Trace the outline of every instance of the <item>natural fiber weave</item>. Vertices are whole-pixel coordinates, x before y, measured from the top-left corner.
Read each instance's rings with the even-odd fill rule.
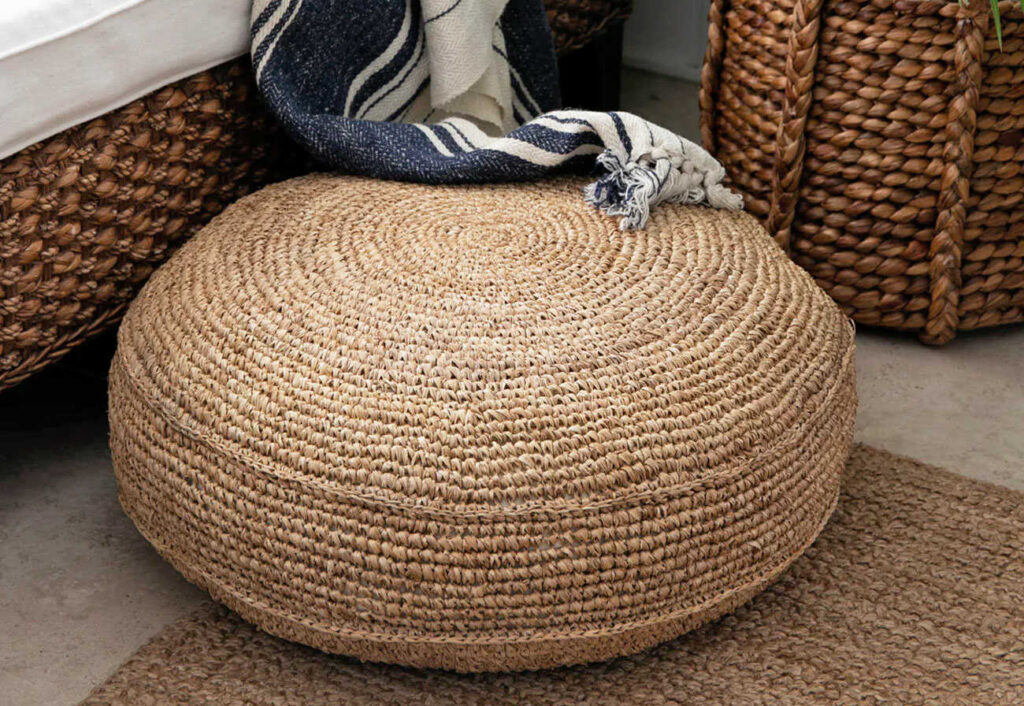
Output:
[[[773,579],[811,542],[832,510],[849,444],[855,408],[852,326],[803,271],[788,261],[749,215],[675,205],[658,210],[645,231],[625,232],[578,197],[582,182],[443,188],[317,175],[269,187],[229,208],[154,275],[125,318],[111,374],[111,442],[122,504],[146,538],[188,578],[269,632],[325,649],[374,660],[466,670],[521,669],[573,663],[630,653],[680,634],[742,603]]]
[[[0,390],[17,383],[93,335],[118,322],[126,306],[155,267],[169,256],[178,243],[193,234],[228,204],[264,184],[304,170],[306,166],[269,122],[250,77],[247,57],[168,85],[126,106],[33,145],[0,162]],[[623,21],[631,12],[632,0],[545,0],[548,16],[560,54],[585,46],[615,22]]]
[[[623,22],[632,14],[633,0],[545,0],[544,3],[549,24],[553,32],[556,49],[560,55],[586,46],[617,23]]]
[[[747,207],[854,319],[864,323],[915,331],[928,343],[947,343],[959,331],[1024,320],[1024,18],[1018,2],[1000,2],[1004,45],[1000,51],[987,0],[716,0],[712,1],[708,51],[702,79],[702,129],[705,146],[723,162],[735,186],[745,193]]]
[[[954,475],[865,447],[858,447],[847,468],[837,512],[813,546],[771,588],[729,617],[642,655],[584,667],[517,674],[463,675],[359,663],[276,640],[213,604],[175,624],[140,651],[84,702],[90,706],[152,704],[429,704],[473,705],[790,704],[935,704],[1004,705],[1024,702],[1024,542],[1024,495]]]
[[[95,333],[116,322],[149,273],[172,252],[176,244],[200,228],[229,203],[280,174],[281,141],[269,126],[244,61],[224,65],[172,84],[111,113],[58,134],[0,161],[0,390],[18,382]]]

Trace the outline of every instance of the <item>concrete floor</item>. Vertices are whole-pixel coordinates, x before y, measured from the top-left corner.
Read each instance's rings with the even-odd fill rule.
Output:
[[[163,563],[135,531],[118,507],[106,443],[104,367],[112,349],[112,336],[106,334],[26,383],[0,394],[0,706],[74,704],[158,630],[198,604],[204,596]],[[1024,490],[1024,326],[963,336],[945,349],[929,349],[908,337],[867,330],[858,331],[859,440],[979,478]],[[695,87],[637,71],[626,71],[623,106],[692,137],[698,135]]]

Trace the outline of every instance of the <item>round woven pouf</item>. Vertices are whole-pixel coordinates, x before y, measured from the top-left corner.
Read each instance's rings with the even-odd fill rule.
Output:
[[[467,671],[532,669],[610,658],[668,640],[732,609],[766,586],[813,541],[834,507],[855,413],[852,327],[837,308],[746,214],[670,205],[657,207],[645,231],[619,231],[615,221],[584,203],[577,180],[520,185],[441,187],[313,175],[263,189],[228,208],[155,274],[124,318],[110,380],[111,443],[122,505],[144,535],[183,575],[268,632],[326,650],[372,660]]]

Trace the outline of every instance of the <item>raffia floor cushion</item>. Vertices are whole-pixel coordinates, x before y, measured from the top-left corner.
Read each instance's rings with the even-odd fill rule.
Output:
[[[111,374],[111,442],[122,504],[145,537],[182,573],[245,618],[276,635],[369,660],[470,671],[531,669],[598,660],[637,651],[696,627],[738,606],[772,581],[813,541],[834,508],[855,414],[852,328],[836,307],[748,215],[681,206],[659,206],[646,230],[619,232],[614,221],[583,203],[576,180],[502,186],[434,187],[315,175],[266,188],[227,209],[155,274],[125,317]]]

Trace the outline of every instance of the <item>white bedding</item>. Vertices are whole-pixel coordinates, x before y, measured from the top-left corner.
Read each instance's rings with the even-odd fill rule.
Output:
[[[248,26],[251,0],[0,0],[0,159],[56,133],[121,106],[157,88],[248,52]]]

